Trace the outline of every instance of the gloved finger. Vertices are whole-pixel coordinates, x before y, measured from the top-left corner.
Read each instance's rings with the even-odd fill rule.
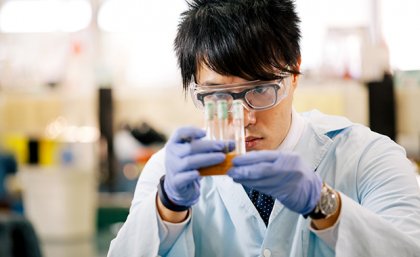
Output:
[[[203,138],[206,134],[206,132],[202,129],[196,127],[190,126],[186,127],[182,127],[177,129],[173,134],[168,141],[168,143],[179,143],[190,142],[193,140]]]
[[[233,167],[228,171],[227,175],[231,177],[235,180],[240,181],[249,179],[252,180],[256,180],[265,178],[269,177],[270,178],[274,176],[275,172],[276,172],[274,168],[273,163],[269,162],[263,162],[256,164],[250,165],[237,167]]]
[[[286,190],[291,187],[289,187],[286,182],[280,179],[276,179],[275,176],[269,176],[265,177],[256,179],[252,178],[239,178],[237,179],[233,177],[232,179],[236,182],[254,189],[259,190],[265,193],[266,193],[270,192],[274,190],[277,192],[285,190]]]
[[[278,169],[293,171],[291,170],[311,171],[313,170],[308,166],[308,165],[299,155],[292,153],[285,153],[280,155],[276,162],[276,165],[280,168]]]
[[[193,170],[218,164],[224,161],[226,157],[225,154],[221,153],[204,153],[202,154],[198,154],[190,155],[186,157],[183,158],[181,162],[181,170]]]
[[[177,185],[178,188],[182,188],[187,186],[195,181],[199,181],[200,179],[200,175],[198,171],[196,170],[188,170],[190,171],[186,171],[178,173],[177,175],[173,177],[173,184]]]
[[[226,144],[227,142],[228,149],[228,153],[229,152],[234,150],[236,146],[235,147],[235,142],[233,141],[226,141],[228,142],[225,141]]]
[[[189,155],[203,153],[220,152],[225,151],[225,149],[230,146],[225,142],[221,141],[205,140],[195,140],[188,144],[179,144],[171,145],[170,148],[171,148],[173,153],[174,153],[181,158]]]
[[[280,153],[277,151],[253,151],[242,155],[236,156],[232,161],[234,165],[235,166],[239,166],[255,164],[262,162],[272,162],[276,161],[279,156]]]
[[[197,203],[199,199],[200,193],[200,184],[198,180],[194,180],[189,186],[190,186],[195,189],[191,192],[194,192],[190,195],[189,200],[188,200],[183,203],[183,205],[190,206],[191,206]]]
[[[233,179],[233,181],[249,188],[256,190],[265,194],[269,194],[267,189],[271,189],[263,185],[262,187],[261,184],[262,183],[257,182],[260,180],[239,180]]]

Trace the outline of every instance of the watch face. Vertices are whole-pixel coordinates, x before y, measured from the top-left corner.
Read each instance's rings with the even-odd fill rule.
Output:
[[[322,195],[320,205],[320,209],[323,214],[328,216],[329,215],[333,214],[336,210],[338,206],[337,200],[337,196],[336,195],[332,190],[329,190],[326,192],[327,193]]]

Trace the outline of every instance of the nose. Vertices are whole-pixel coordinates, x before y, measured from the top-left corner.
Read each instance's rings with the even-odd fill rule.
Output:
[[[249,109],[249,107],[245,107],[244,110],[244,126],[245,128],[249,126],[250,125],[254,125],[256,123],[256,119],[255,110]]]

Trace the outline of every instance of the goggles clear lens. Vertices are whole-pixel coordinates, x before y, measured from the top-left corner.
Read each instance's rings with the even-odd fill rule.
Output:
[[[290,76],[284,78],[270,81],[253,81],[242,83],[224,85],[210,86],[201,86],[194,83],[190,86],[190,92],[194,103],[197,108],[203,110],[205,101],[210,99],[215,101],[223,99],[223,100],[227,100],[229,111],[233,100],[240,99],[244,103],[245,107],[251,110],[264,110],[269,109],[275,106],[283,100],[287,96],[290,83]]]

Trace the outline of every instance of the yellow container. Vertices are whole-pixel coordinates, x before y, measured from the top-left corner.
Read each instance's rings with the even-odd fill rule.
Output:
[[[19,164],[23,164],[27,163],[28,159],[28,139],[25,135],[10,133],[12,134],[7,134],[3,136],[4,146],[5,149],[12,152],[15,156],[16,159]]]
[[[54,165],[58,163],[57,157],[58,147],[58,143],[55,141],[47,139],[41,139],[39,145],[39,164],[43,166],[50,166]]]

